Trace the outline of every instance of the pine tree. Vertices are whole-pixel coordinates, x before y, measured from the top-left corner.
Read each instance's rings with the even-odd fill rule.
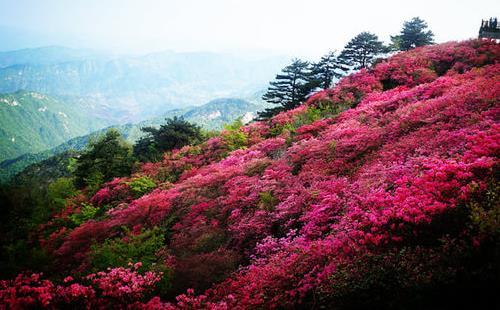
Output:
[[[258,113],[259,119],[266,119],[271,117],[282,111],[292,109],[298,106],[314,88],[314,84],[312,79],[312,75],[309,63],[295,58],[292,63],[283,69],[281,74],[276,75],[275,81],[270,82],[270,86],[267,91],[263,96],[262,99],[277,106]]]
[[[382,42],[378,40],[378,37],[374,34],[367,32],[362,32],[352,39],[344,48],[338,58],[342,64],[351,68],[352,69],[357,70],[368,67],[377,56],[385,52],[385,48]]]
[[[192,144],[199,142],[204,138],[200,127],[185,120],[181,117],[174,117],[172,118],[167,118],[166,123],[161,125],[160,128],[148,127],[140,129],[147,134],[137,141],[134,147],[134,153],[137,158],[142,161],[157,161],[161,159],[164,152],[180,148],[186,145]]]
[[[348,69],[342,65],[335,55],[335,52],[330,52],[322,57],[318,63],[313,64],[312,73],[317,86],[323,89],[331,88],[334,78],[340,78],[342,75],[341,71],[345,71]]]
[[[399,35],[391,36],[391,42],[392,40],[391,48],[395,50],[399,50],[404,51],[417,47],[432,44],[434,43],[433,38],[434,34],[430,30],[426,30],[428,27],[426,22],[418,17],[414,17],[411,21],[405,21],[402,29]]]
[[[127,143],[116,129],[110,129],[105,134],[94,141],[90,142],[86,149],[77,160],[75,175],[75,182],[78,187],[93,185],[97,186],[103,182],[109,181],[113,178],[130,174],[134,159],[132,155],[132,147]]]

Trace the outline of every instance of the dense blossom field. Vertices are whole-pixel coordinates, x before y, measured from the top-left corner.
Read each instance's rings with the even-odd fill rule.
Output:
[[[424,305],[428,296],[453,299],[498,285],[500,214],[498,199],[498,158],[500,151],[500,45],[492,41],[471,40],[424,47],[397,54],[368,70],[363,70],[343,79],[333,88],[315,94],[300,107],[280,114],[267,122],[255,122],[236,130],[228,131],[200,145],[186,147],[167,154],[161,162],[144,164],[134,175],[110,182],[93,195],[78,195],[34,236],[54,258],[50,274],[24,273],[11,280],[0,282],[0,307],[94,308],[121,307],[167,309],[321,308],[394,307],[405,304]],[[478,282],[477,291],[463,292],[462,287],[473,287]]]

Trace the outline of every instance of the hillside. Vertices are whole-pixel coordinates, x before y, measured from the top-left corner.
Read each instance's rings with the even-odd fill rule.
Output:
[[[0,161],[16,157],[26,153],[34,153],[54,147],[72,138],[86,134],[109,125],[105,120],[99,119],[87,114],[82,114],[78,105],[66,102],[62,102],[49,96],[35,92],[27,91],[19,91],[9,94],[0,94]]]
[[[14,92],[21,89],[27,89],[58,97],[63,101],[79,102],[88,106],[89,112],[114,124],[143,121],[176,108],[184,108],[222,97],[246,97],[265,88],[268,82],[287,60],[283,57],[270,57],[251,60],[230,55],[211,53],[177,53],[168,51],[140,56],[120,56],[114,57],[96,54],[84,51],[53,47],[0,53],[0,92]],[[2,68],[1,63],[8,65]]]
[[[162,162],[144,164],[132,176],[114,179],[92,195],[85,192],[68,200],[66,206],[31,236],[50,254],[44,274],[20,275],[14,279],[0,282],[0,301],[9,307],[24,306],[55,308],[89,308],[130,307],[140,309],[431,309],[487,308],[496,297],[500,267],[500,239],[498,187],[500,144],[500,44],[487,40],[469,40],[422,47],[398,54],[342,79],[335,87],[316,94],[298,108],[277,115],[269,121],[255,122],[238,129],[228,130],[200,145],[188,146],[167,154]]]
[[[182,117],[187,120],[197,124],[207,130],[221,130],[224,124],[230,123],[239,117],[243,117],[245,121],[249,121],[255,116],[257,111],[261,110],[264,106],[262,104],[252,103],[242,99],[230,98],[219,98],[211,101],[201,106],[183,109],[176,109],[166,113],[161,116],[137,123],[107,127],[84,135],[73,138],[52,148],[38,152],[30,152],[25,149],[26,145],[19,146],[19,151],[22,155],[12,158],[6,159],[0,162],[0,183],[7,181],[13,176],[21,171],[28,166],[69,150],[74,150],[78,151],[83,150],[92,137],[98,136],[102,134],[110,128],[117,128],[128,142],[133,143],[142,135],[141,128],[149,126],[158,127],[165,122],[165,118],[170,118],[175,116]],[[28,129],[34,126],[29,124],[30,119],[23,119],[22,128]],[[18,131],[16,137],[27,137],[24,131]],[[48,124],[38,121],[38,126],[42,127]],[[5,117],[5,119],[10,119],[10,117]],[[18,121],[17,125],[22,125]]]

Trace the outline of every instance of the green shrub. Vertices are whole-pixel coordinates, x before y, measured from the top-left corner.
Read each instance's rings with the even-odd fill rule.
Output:
[[[225,141],[229,151],[233,151],[239,149],[245,148],[248,143],[248,138],[246,134],[240,130],[243,125],[241,118],[239,118],[230,124],[224,125],[224,128],[226,132],[223,136],[223,140]]]
[[[483,233],[495,236],[500,236],[500,183],[493,180],[489,185],[487,192],[478,199],[471,201],[468,205],[470,212],[470,217],[473,225],[482,233]],[[472,187],[477,187],[477,184],[471,184]]]
[[[141,261],[143,270],[150,270],[151,266],[156,265],[158,260],[156,255],[157,251],[163,247],[164,243],[164,237],[160,229],[156,227],[152,229],[143,230],[140,234],[136,235],[128,231],[124,238],[120,238],[108,239],[101,244],[92,244],[90,258],[94,270],[104,270],[109,267],[127,266],[129,262],[135,263]]]
[[[58,179],[54,182],[49,185],[47,191],[47,197],[49,201],[51,211],[57,211],[62,209],[65,205],[66,199],[73,196],[77,194],[77,190],[73,183],[73,179],[64,177]]]
[[[87,191],[89,196],[91,196],[95,194],[101,187],[101,186],[104,182],[104,178],[103,174],[99,171],[95,171],[90,174],[84,180],[87,186]]]
[[[268,191],[265,191],[265,192],[258,193],[260,198],[259,203],[260,207],[265,210],[272,211],[277,204],[279,203],[278,199],[273,196],[272,192]]]
[[[131,190],[135,197],[139,197],[149,192],[156,187],[156,183],[150,178],[146,176],[135,178],[130,182],[127,184],[129,185]]]
[[[82,206],[79,213],[75,213],[70,215],[69,218],[73,223],[74,225],[78,226],[87,221],[91,219],[96,218],[95,217],[99,210],[100,209],[89,204],[82,203]]]

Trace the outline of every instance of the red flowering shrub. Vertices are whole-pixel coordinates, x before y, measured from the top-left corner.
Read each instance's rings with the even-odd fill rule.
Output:
[[[128,180],[124,178],[115,178],[115,179],[103,185],[103,187],[99,190],[96,193],[90,200],[93,203],[100,206],[100,205],[107,204],[115,205],[122,202],[129,202],[132,198],[131,192],[129,187],[127,183]]]
[[[129,271],[118,269],[95,275],[99,282],[73,287],[75,299],[67,298],[67,303],[86,298],[105,303],[126,301],[136,308],[185,309],[309,308],[320,305],[326,308],[373,305],[382,308],[381,300],[393,302],[396,308],[444,287],[480,282],[487,288],[498,267],[498,203],[497,186],[500,133],[498,100],[500,93],[500,46],[492,40],[474,40],[424,47],[398,54],[368,70],[363,70],[340,81],[337,86],[311,96],[306,104],[278,115],[268,122],[257,122],[240,128],[232,138],[217,137],[197,146],[189,146],[166,154],[162,162],[144,165],[137,177],[148,176],[159,187],[135,200],[113,193],[114,187],[109,183],[92,198],[95,205],[112,202],[113,207],[102,217],[87,221],[79,226],[51,230],[47,248],[56,255],[58,264],[84,269],[90,246],[121,234],[123,228],[160,226],[165,235],[162,257],[169,257],[168,266],[172,268],[172,291],[147,301],[142,299],[156,281],[154,275],[130,275],[130,282],[125,280]],[[14,296],[17,303],[48,306],[58,285],[22,278],[2,283],[2,296]],[[243,149],[235,149],[238,141],[244,141]],[[459,302],[445,293],[446,300]],[[130,287],[131,280],[140,285]]]
[[[125,307],[130,304],[141,300],[151,293],[156,283],[160,281],[162,275],[148,272],[141,276],[136,270],[142,266],[139,262],[129,268],[115,268],[89,275],[80,279],[83,283],[77,283],[70,275],[64,279],[63,283],[57,284],[49,280],[43,280],[41,274],[19,275],[13,281],[0,281],[0,299],[3,305],[10,309],[41,308],[58,309],[62,307],[81,308],[96,308]]]

